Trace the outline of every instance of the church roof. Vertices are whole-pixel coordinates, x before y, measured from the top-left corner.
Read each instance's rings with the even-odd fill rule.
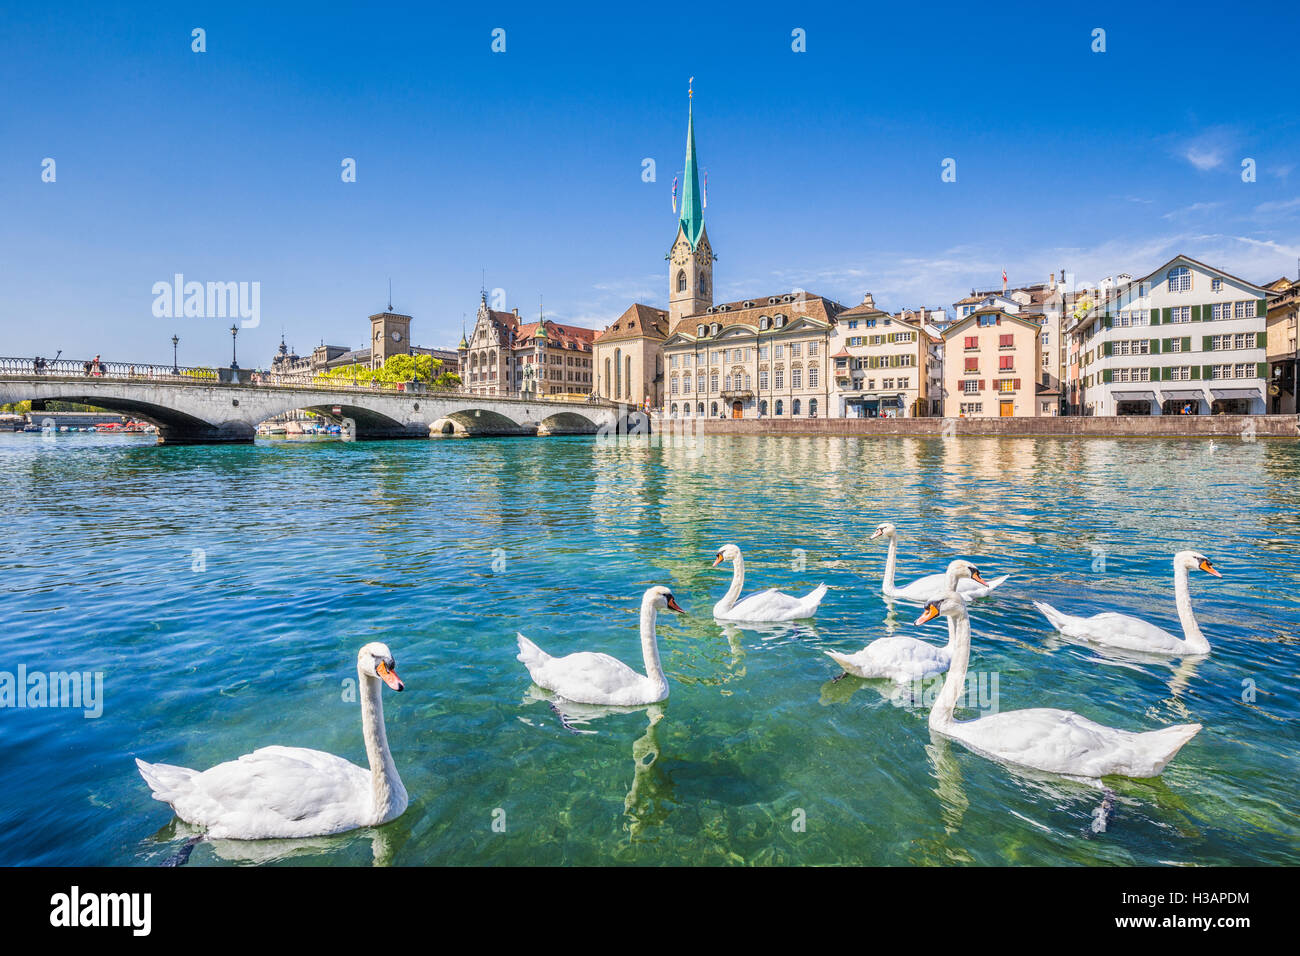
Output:
[[[680,225],[693,250],[696,246],[704,229],[703,206],[693,127],[693,108],[688,106],[688,128],[685,167],[684,172]]]
[[[604,342],[645,337],[662,339],[668,335],[668,315],[666,311],[635,302],[616,320],[595,336],[595,341]]]

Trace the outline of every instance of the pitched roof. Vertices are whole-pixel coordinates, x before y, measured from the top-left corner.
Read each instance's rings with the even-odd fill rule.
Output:
[[[819,295],[804,293],[800,296],[791,296],[788,301],[783,301],[789,294],[784,293],[773,296],[764,296],[714,306],[712,311],[685,316],[672,328],[672,334],[684,333],[693,337],[697,326],[701,324],[709,325],[718,322],[722,331],[737,326],[743,326],[758,331],[760,317],[782,314],[793,320],[805,316],[814,320],[829,323],[845,311],[845,307],[839,303]]]
[[[693,250],[696,246],[703,230],[703,203],[701,194],[693,125],[693,96],[688,110],[688,126],[686,154],[682,190],[681,212],[680,225]]]
[[[642,337],[662,339],[668,335],[668,315],[666,311],[635,302],[616,320],[595,336],[595,341],[600,342],[617,341]]]
[[[563,325],[544,319],[544,332],[549,342],[555,347],[568,348],[585,351],[589,350],[596,334],[595,330],[574,326]],[[513,346],[517,348],[530,345],[541,323],[535,322],[518,326],[514,331]]]

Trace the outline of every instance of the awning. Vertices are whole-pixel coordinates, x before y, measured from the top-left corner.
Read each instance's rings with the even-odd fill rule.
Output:
[[[1211,393],[1215,399],[1245,399],[1262,398],[1262,394],[1259,389],[1251,388],[1243,389],[1211,389]]]
[[[1154,401],[1156,397],[1154,391],[1112,391],[1112,398],[1119,401]]]
[[[1188,390],[1166,390],[1162,392],[1164,399],[1200,399],[1204,397],[1203,393],[1200,389]]]

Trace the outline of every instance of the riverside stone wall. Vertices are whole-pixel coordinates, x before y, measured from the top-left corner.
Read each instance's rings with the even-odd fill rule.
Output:
[[[1300,439],[1300,417],[1292,415],[1215,416],[1008,417],[982,418],[771,419],[656,419],[653,426],[663,433],[768,435],[901,436],[1085,437],[1120,438],[1181,437],[1185,438],[1248,437],[1263,438]]]

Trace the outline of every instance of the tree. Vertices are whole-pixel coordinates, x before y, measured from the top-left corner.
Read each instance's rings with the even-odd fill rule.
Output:
[[[373,382],[392,384],[416,381],[430,384],[435,387],[448,388],[460,385],[460,376],[449,372],[439,372],[443,361],[426,354],[411,355],[397,355],[389,357],[381,368],[372,369],[368,366],[357,364],[343,366],[315,375],[317,382],[335,381],[349,383],[354,382],[366,384]]]

